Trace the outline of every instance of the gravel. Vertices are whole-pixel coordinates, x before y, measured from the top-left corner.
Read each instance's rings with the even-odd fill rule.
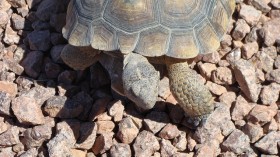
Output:
[[[60,57],[61,51],[67,43],[61,32],[65,23],[66,11],[69,0],[0,0],[0,157],[43,157],[66,156],[81,157],[110,156],[114,157],[147,156],[159,157],[164,156],[182,157],[201,156],[250,156],[273,157],[279,156],[280,133],[280,0],[236,0],[236,9],[227,34],[223,37],[220,48],[212,53],[195,58],[190,67],[198,72],[213,95],[215,101],[215,110],[208,118],[203,125],[194,130],[187,128],[187,119],[171,93],[169,87],[169,80],[163,67],[157,66],[161,73],[158,101],[152,110],[140,113],[134,103],[112,91],[105,61],[93,65],[82,71],[75,71],[64,64]]]

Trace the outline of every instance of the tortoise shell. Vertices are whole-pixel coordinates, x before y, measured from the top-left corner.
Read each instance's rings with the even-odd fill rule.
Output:
[[[195,57],[199,53],[206,53],[217,49],[220,45],[220,41],[226,31],[235,7],[235,0],[71,0],[67,11],[66,24],[63,30],[63,34],[70,44],[76,46],[91,46],[96,49],[107,51],[120,50],[125,54],[133,51],[142,55],[150,57],[166,55],[175,58],[179,58],[183,59]]]

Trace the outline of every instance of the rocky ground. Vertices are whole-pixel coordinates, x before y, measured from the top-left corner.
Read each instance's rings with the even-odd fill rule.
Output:
[[[12,156],[29,157],[42,156],[59,157],[67,156],[80,157],[108,156],[117,157],[144,156],[164,156],[181,157],[196,156],[205,157],[218,156],[222,157],[249,156],[275,157],[279,156],[280,136],[280,101],[279,97],[280,89],[280,0],[236,0],[237,6],[228,32],[221,43],[221,48],[214,53],[198,57],[190,66],[199,72],[215,98],[216,108],[205,124],[195,130],[191,130],[186,127],[186,118],[171,94],[168,85],[168,78],[163,76],[160,82],[158,102],[152,111],[145,113],[140,113],[134,107],[133,103],[111,91],[108,75],[99,62],[84,71],[75,71],[65,65],[60,58],[60,52],[67,42],[62,38],[61,29],[65,22],[65,16],[68,0],[0,0],[0,157],[8,157]]]

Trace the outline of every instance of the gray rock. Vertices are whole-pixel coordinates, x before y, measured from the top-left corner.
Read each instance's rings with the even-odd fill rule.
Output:
[[[11,112],[10,107],[11,99],[8,93],[1,91],[0,92],[0,113],[6,115],[11,116]]]
[[[24,68],[25,73],[31,77],[33,78],[37,78],[39,75],[42,69],[43,60],[43,56],[44,54],[40,51],[32,51],[30,52],[29,52],[21,63],[21,64]]]
[[[159,132],[164,126],[168,124],[170,120],[169,119],[168,115],[164,112],[161,112],[153,111],[151,112],[145,117],[144,122],[145,127],[152,132],[155,133]]]
[[[50,117],[69,118],[74,118],[80,115],[80,114],[83,110],[83,106],[78,102],[70,99],[65,96],[53,96],[47,100],[45,105],[43,108],[43,109]]]
[[[252,151],[250,147],[250,140],[248,136],[246,135],[241,131],[237,129],[233,131],[229,136],[222,144],[222,149],[225,151],[231,151],[237,154],[247,153],[251,151]]]
[[[28,34],[29,44],[31,50],[40,51],[47,51],[51,48],[50,35],[50,31],[48,30],[38,31],[36,30]]]
[[[8,130],[1,134],[0,135],[0,146],[2,146],[7,147],[12,146],[16,144],[20,143],[19,138],[19,128],[15,126],[12,126],[12,127],[8,129]]]

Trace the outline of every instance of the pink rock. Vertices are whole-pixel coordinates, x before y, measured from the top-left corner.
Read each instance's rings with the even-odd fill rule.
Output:
[[[247,153],[253,150],[251,149],[250,144],[250,140],[248,136],[246,135],[241,131],[237,129],[233,131],[229,136],[222,144],[222,150],[227,151],[231,151],[237,154]]]
[[[173,125],[170,123],[168,124],[160,131],[159,136],[164,139],[173,139],[178,136],[179,136],[180,133],[176,125]]]
[[[259,150],[264,153],[273,155],[277,155],[278,154],[278,150],[277,146],[280,140],[280,133],[279,131],[275,132],[277,131],[273,131],[269,133],[261,139],[256,143],[255,144],[254,146]]]
[[[247,116],[250,111],[254,106],[254,104],[249,103],[241,94],[239,97],[238,95],[236,102],[233,106],[231,113],[231,116],[234,121],[242,120]]]
[[[119,124],[119,130],[117,134],[118,139],[120,139],[122,143],[128,144],[133,142],[133,141],[136,137],[139,132],[139,130],[135,124],[132,118],[131,117],[127,117],[123,119],[122,119]]]
[[[271,83],[270,85],[266,86],[263,87],[260,94],[260,97],[262,101],[262,103],[268,105],[274,103],[278,100],[280,91],[280,84],[276,83]]]
[[[247,117],[247,120],[250,122],[254,124],[260,124],[261,126],[271,121],[271,120],[277,113],[277,107],[274,107],[277,105],[268,106],[260,105],[256,105],[250,112]]]
[[[17,94],[17,85],[15,83],[4,81],[0,81],[0,91],[5,92],[9,94],[13,97]]]
[[[224,93],[219,97],[219,101],[223,103],[224,103],[230,107],[232,104],[236,99],[236,94],[233,92],[227,92],[225,93]]]
[[[93,151],[95,155],[102,154],[109,150],[113,144],[112,138],[113,138],[114,133],[112,132],[105,133],[100,135],[96,138],[96,139],[92,148],[92,152]]]
[[[210,156],[208,157],[212,156],[212,157],[216,156],[215,148],[214,150],[213,147],[206,145],[202,145],[204,146],[199,147],[196,153],[195,154],[196,157],[201,157]]]
[[[242,54],[242,58],[246,59],[250,59],[253,55],[257,53],[259,48],[258,44],[255,40],[255,42],[252,42],[244,44],[241,48]]]
[[[159,85],[159,89],[158,93],[159,91],[159,96],[164,99],[168,99],[166,98],[168,97],[172,94],[171,93],[169,86],[169,79],[168,77],[164,77],[160,80]]]
[[[218,63],[220,61],[220,57],[218,52],[216,51],[214,51],[214,52],[206,54],[203,56],[203,61],[210,63]]]
[[[256,81],[255,69],[251,63],[245,60],[241,59],[237,61],[236,62],[234,69],[234,73],[237,81],[243,93],[250,99],[254,102],[257,102],[259,94],[261,89],[261,85],[257,84]]]
[[[85,122],[81,124],[79,130],[79,137],[76,142],[75,147],[76,148],[87,150],[91,149],[95,141],[96,137],[97,129],[97,125],[93,122]]]
[[[17,32],[12,29],[8,24],[5,30],[5,33],[3,41],[7,44],[10,45],[14,44],[18,44],[20,40],[20,38],[17,33]]]
[[[86,151],[84,151],[76,149],[71,149],[70,152],[73,157],[86,157],[86,153],[87,155]]]
[[[280,84],[280,69],[277,69],[273,70],[268,73],[267,73],[265,77],[266,77],[266,80],[273,82],[275,82],[279,84]]]
[[[97,133],[99,134],[108,133],[112,131],[114,129],[115,125],[112,121],[98,121],[96,122],[97,126]]]
[[[12,127],[8,129],[8,130],[1,134],[0,135],[0,146],[2,146],[6,147],[14,145],[18,143],[20,143],[19,138],[19,128],[15,126],[12,126]]]
[[[42,124],[46,121],[44,121],[44,116],[40,107],[36,102],[34,99],[25,96],[21,96],[16,98],[12,101],[12,109],[19,122],[24,124],[28,124],[35,125]]]
[[[110,153],[111,157],[121,157],[119,156],[126,157],[131,157],[132,155],[130,147],[128,144],[118,143],[114,145],[113,145],[110,150]]]
[[[113,117],[115,122],[120,122],[118,121],[122,120],[124,110],[124,106],[121,101],[117,101],[115,102],[111,102],[108,107],[108,111],[109,115]]]
[[[180,132],[179,136],[175,137],[172,144],[180,151],[185,151],[187,146],[187,141],[186,132],[184,131],[180,131]],[[190,141],[189,144],[191,143]]]
[[[206,79],[210,79],[211,77],[212,72],[217,69],[216,65],[212,63],[205,63],[199,62],[198,65],[200,72]]]
[[[236,82],[234,81],[236,81],[234,76],[233,75],[233,71],[227,67],[218,67],[214,72],[213,70],[212,76],[212,80],[216,83],[222,85],[227,84],[225,85],[230,85],[234,83]]]
[[[239,14],[239,16],[245,20],[246,20],[247,23],[252,26],[257,24],[257,23],[259,20],[261,16],[261,11],[256,10],[254,7],[244,4],[242,4],[241,7]]]
[[[163,127],[169,123],[169,119],[168,115],[164,112],[153,111],[151,112],[145,117],[144,122],[146,128],[154,133],[156,133],[160,131]]]
[[[250,27],[246,22],[245,20],[241,19],[239,19],[236,23],[236,25],[232,33],[232,37],[236,40],[240,40],[239,41],[243,39],[246,35],[246,34],[250,32]]]
[[[9,20],[9,15],[5,12],[7,11],[0,10],[0,27],[4,28],[8,22]]]
[[[223,86],[217,84],[210,81],[207,81],[206,85],[211,92],[216,95],[221,95],[226,92],[227,92],[226,88]]]
[[[167,157],[172,156],[177,153],[177,149],[173,146],[169,140],[162,139],[160,142],[160,146],[161,150],[160,148],[160,153],[162,157]]]
[[[267,54],[263,51],[260,51],[254,55],[250,60],[257,68],[262,70],[266,72],[268,72],[272,70],[273,70],[273,66],[274,60]]]
[[[260,125],[256,124],[253,124],[249,122],[250,123],[246,123],[243,127],[242,130],[245,134],[249,136],[251,144],[252,143],[254,143],[260,139],[264,134],[263,129]]]
[[[136,157],[141,157],[150,156],[154,154],[154,153],[160,149],[160,146],[158,141],[156,137],[150,132],[143,130],[145,131],[140,132],[138,136],[137,136],[133,145],[133,147],[135,154]]]
[[[267,46],[271,46],[275,43],[276,39],[280,39],[280,30],[278,29],[280,26],[280,18],[276,18],[274,19],[273,19],[265,23],[262,29],[264,34],[264,40],[265,38],[264,42]]]

